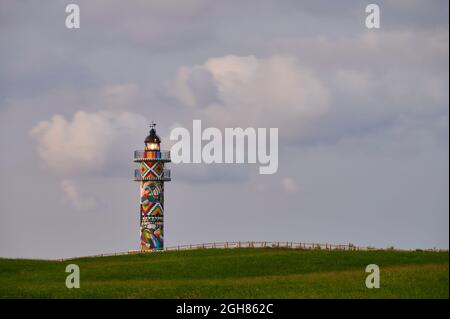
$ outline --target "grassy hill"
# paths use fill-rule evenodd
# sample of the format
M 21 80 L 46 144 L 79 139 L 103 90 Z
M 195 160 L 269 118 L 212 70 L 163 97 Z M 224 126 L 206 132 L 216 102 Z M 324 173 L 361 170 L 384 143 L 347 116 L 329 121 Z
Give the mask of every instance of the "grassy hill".
M 212 249 L 129 255 L 110 257 L 84 258 L 68 261 L 51 261 L 0 259 L 0 298 L 201 298 L 449 298 L 448 252 L 428 252 L 416 251 L 412 252 L 390 251 L 342 251 L 245 248 L 243 249 Z M 79 265 L 81 273 L 81 289 L 66 289 L 65 284 L 65 266 L 72 263 Z M 365 285 L 365 267 L 369 264 L 377 264 L 381 271 L 381 289 L 367 289 Z

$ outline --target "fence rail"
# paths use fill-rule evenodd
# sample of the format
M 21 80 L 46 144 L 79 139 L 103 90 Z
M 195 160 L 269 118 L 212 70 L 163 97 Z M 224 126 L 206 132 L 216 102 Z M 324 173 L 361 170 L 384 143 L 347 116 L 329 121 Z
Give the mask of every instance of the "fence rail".
M 199 249 L 222 248 L 280 248 L 303 249 L 321 249 L 330 250 L 334 249 L 343 250 L 366 250 L 375 249 L 375 248 L 355 246 L 353 245 L 346 245 L 324 244 L 312 243 L 290 242 L 279 242 L 257 241 L 240 241 L 236 242 L 220 242 L 206 243 L 191 245 L 182 245 L 169 247 L 165 248 L 166 251 L 181 250 Z
M 103 257 L 147 253 L 160 253 L 166 251 L 182 251 L 200 249 L 221 249 L 244 248 L 278 248 L 304 250 L 335 250 L 358 251 L 383 250 L 410 251 L 417 250 L 415 249 L 397 249 L 393 247 L 385 248 L 378 248 L 367 246 L 356 246 L 352 244 L 322 244 L 318 243 L 288 242 L 253 241 L 239 241 L 235 242 L 218 242 L 172 246 L 164 248 L 164 250 L 155 250 L 147 252 L 143 252 L 139 250 L 130 250 L 126 252 L 122 252 L 85 256 L 66 258 L 57 260 L 64 261 L 82 258 L 86 258 Z M 426 251 L 449 251 L 446 249 L 422 249 Z

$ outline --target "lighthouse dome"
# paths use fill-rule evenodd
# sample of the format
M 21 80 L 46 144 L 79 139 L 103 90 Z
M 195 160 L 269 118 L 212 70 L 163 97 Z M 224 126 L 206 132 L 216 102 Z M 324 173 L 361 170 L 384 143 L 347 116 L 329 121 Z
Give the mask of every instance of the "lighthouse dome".
M 151 127 L 149 134 L 146 138 L 145 141 L 145 149 L 151 151 L 158 151 L 160 150 L 160 146 L 161 140 L 160 138 L 156 133 L 155 127 L 154 129 L 155 124 L 152 124 Z
M 160 137 L 156 134 L 156 130 L 153 128 L 152 128 L 149 133 L 145 140 L 145 143 L 155 143 L 160 144 L 161 142 L 161 141 Z

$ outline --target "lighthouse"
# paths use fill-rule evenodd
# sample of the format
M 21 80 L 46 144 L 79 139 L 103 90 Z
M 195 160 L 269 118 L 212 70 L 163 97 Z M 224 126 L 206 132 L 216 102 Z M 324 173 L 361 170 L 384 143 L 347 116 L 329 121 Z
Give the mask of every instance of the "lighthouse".
M 164 247 L 164 182 L 171 181 L 170 170 L 165 169 L 165 163 L 170 162 L 170 151 L 160 151 L 161 138 L 156 134 L 155 128 L 156 124 L 152 123 L 150 127 L 149 135 L 145 138 L 145 150 L 138 150 L 134 152 L 134 162 L 139 163 L 139 169 L 135 169 L 134 180 L 140 182 L 140 245 L 141 251 L 162 250 Z

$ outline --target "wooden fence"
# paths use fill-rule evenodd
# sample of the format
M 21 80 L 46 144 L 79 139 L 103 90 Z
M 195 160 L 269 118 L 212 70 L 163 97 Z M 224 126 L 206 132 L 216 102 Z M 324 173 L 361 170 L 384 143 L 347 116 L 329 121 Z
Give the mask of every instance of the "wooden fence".
M 403 250 L 401 249 L 396 249 L 392 247 L 388 248 L 381 248 L 358 246 L 351 244 L 323 244 L 315 243 L 289 242 L 252 241 L 239 241 L 235 242 L 218 242 L 195 244 L 172 246 L 164 248 L 164 250 L 155 250 L 147 252 L 142 252 L 139 250 L 130 250 L 126 252 L 122 252 L 87 256 L 67 258 L 57 260 L 64 261 L 81 258 L 102 257 L 146 253 L 161 253 L 165 251 L 179 251 L 199 249 L 221 249 L 244 248 L 273 248 L 307 250 L 336 250 L 357 251 L 380 250 Z M 447 251 L 449 250 L 435 249 L 428 249 L 428 251 Z
M 236 242 L 219 242 L 207 243 L 191 245 L 183 245 L 168 247 L 164 249 L 167 251 L 171 251 L 199 249 L 222 248 L 278 248 L 301 249 L 314 249 L 337 250 L 367 250 L 375 248 L 355 246 L 351 244 L 347 245 L 324 244 L 312 243 L 290 242 L 283 242 L 253 241 L 238 241 Z

